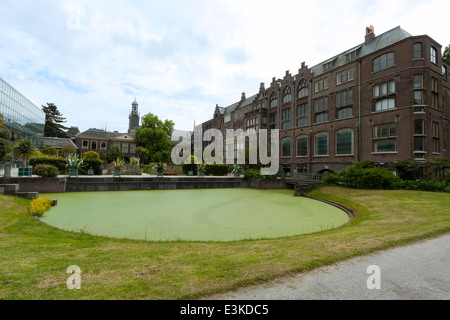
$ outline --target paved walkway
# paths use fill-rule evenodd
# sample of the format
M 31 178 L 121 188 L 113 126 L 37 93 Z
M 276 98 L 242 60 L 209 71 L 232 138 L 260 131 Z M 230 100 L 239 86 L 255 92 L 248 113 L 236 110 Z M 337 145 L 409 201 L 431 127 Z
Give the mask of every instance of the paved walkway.
M 450 300 L 450 233 L 437 238 L 418 242 L 414 244 L 400 247 L 367 256 L 354 258 L 328 267 L 323 267 L 307 273 L 288 277 L 264 284 L 241 289 L 237 291 L 212 297 L 212 299 L 231 300 L 349 300 Z M 379 289 L 376 288 L 379 283 Z

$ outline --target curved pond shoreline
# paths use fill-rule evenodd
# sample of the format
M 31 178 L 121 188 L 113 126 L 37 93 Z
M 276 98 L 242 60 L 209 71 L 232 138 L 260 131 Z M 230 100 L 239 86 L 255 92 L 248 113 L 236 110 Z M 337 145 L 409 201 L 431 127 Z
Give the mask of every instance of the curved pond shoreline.
M 58 205 L 41 218 L 43 222 L 52 226 L 69 231 L 83 231 L 94 235 L 141 240 L 159 241 L 225 241 L 252 240 L 293 236 L 321 231 L 341 226 L 349 222 L 348 212 L 325 202 L 303 197 L 294 197 L 289 189 L 260 190 L 250 189 L 202 189 L 198 190 L 166 190 L 110 192 L 95 192 L 48 194 L 40 195 L 58 200 Z

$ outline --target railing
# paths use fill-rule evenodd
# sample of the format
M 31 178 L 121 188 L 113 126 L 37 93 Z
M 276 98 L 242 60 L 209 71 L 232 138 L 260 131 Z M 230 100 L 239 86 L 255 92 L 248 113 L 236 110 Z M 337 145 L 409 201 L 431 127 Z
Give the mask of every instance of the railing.
M 306 181 L 310 181 L 321 182 L 323 177 L 323 175 L 318 173 L 314 174 L 314 173 L 303 173 L 294 172 L 292 179 L 297 180 Z

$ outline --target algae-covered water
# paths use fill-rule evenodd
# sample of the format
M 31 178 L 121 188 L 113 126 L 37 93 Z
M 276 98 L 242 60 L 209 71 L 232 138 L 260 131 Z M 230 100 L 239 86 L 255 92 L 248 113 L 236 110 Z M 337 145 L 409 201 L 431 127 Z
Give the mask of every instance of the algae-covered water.
M 42 221 L 52 226 L 65 230 L 118 238 L 158 241 L 231 241 L 249 239 L 276 238 L 310 233 L 338 227 L 346 223 L 349 219 L 348 215 L 342 210 L 322 202 L 302 197 L 293 197 L 293 190 L 219 189 L 202 189 L 198 190 L 165 190 L 67 193 L 53 194 L 41 194 L 40 196 L 58 200 L 58 204 L 42 217 Z

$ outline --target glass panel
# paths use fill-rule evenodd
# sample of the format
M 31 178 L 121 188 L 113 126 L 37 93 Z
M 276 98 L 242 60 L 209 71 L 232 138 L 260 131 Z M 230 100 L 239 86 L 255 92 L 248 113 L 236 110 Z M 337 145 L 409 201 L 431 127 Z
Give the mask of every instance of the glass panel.
M 375 144 L 375 152 L 395 152 L 396 150 L 396 145 L 394 141 L 390 141 L 388 140 L 386 141 L 382 141 Z
M 282 157 L 287 157 L 291 156 L 291 141 L 290 139 L 286 139 L 282 141 Z
M 317 135 L 315 138 L 315 155 L 328 155 L 328 134 L 320 134 L 322 135 Z
M 346 131 L 342 131 L 337 133 L 336 140 L 337 138 L 337 154 L 340 155 L 351 155 L 355 152 L 354 151 L 353 145 L 354 147 L 353 138 L 353 131 L 349 130 Z
M 297 156 L 307 156 L 307 138 L 306 136 L 302 136 L 297 138 Z

